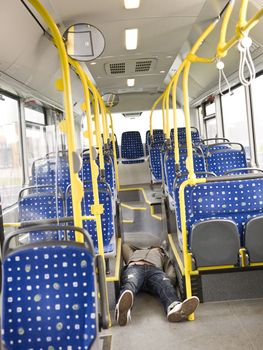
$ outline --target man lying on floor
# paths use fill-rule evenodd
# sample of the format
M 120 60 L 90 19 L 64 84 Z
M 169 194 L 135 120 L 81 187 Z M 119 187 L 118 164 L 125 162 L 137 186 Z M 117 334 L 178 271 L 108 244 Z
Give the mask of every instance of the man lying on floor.
M 194 296 L 181 302 L 167 274 L 168 270 L 172 265 L 168 262 L 170 261 L 165 251 L 162 247 L 138 248 L 134 246 L 124 243 L 122 249 L 123 257 L 126 265 L 122 272 L 120 294 L 118 302 L 116 306 L 116 317 L 117 321 L 120 326 L 125 326 L 131 317 L 131 310 L 134 302 L 134 298 L 137 293 L 141 291 L 150 293 L 159 296 L 161 302 L 167 315 L 168 322 L 178 322 L 187 319 L 187 317 L 195 311 L 199 303 L 199 299 Z

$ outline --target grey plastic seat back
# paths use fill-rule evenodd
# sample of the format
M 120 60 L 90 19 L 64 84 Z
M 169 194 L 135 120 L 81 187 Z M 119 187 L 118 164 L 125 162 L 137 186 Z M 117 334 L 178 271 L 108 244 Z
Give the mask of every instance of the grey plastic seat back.
M 225 219 L 209 219 L 211 220 L 199 222 L 193 225 L 191 237 L 191 250 L 195 258 L 197 267 L 215 266 L 222 265 L 234 265 L 238 264 L 238 260 L 240 245 L 240 240 L 237 226 L 234 221 Z
M 249 220 L 246 226 L 244 239 L 245 241 L 245 247 L 247 248 L 249 256 L 250 262 L 250 263 L 263 262 L 263 216 L 259 216 L 253 218 Z

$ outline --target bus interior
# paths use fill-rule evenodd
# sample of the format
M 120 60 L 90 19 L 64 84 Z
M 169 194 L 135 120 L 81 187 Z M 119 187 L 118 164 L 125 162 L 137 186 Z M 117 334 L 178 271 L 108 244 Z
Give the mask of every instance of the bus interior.
M 1 0 L 0 23 L 0 166 L 1 330 L 0 350 L 89 350 L 180 349 L 185 350 L 262 349 L 263 287 L 263 120 L 263 0 L 96 0 L 19 0 Z M 197 296 L 201 302 L 197 310 L 185 322 L 169 323 L 157 297 L 143 292 L 136 296 L 131 321 L 126 327 L 120 327 L 114 318 L 121 282 L 121 272 L 125 265 L 122 256 L 123 242 L 142 248 L 164 246 L 171 260 L 176 279 L 175 288 L 181 299 Z

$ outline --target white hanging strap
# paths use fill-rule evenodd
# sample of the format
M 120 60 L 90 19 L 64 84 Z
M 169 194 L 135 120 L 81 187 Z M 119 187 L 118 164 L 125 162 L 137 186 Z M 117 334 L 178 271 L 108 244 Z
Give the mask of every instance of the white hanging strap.
M 219 72 L 219 92 L 222 96 L 223 95 L 222 86 L 222 77 L 227 85 L 229 92 L 230 95 L 231 93 L 231 88 L 227 78 L 224 71 L 224 62 L 219 59 L 218 58 L 216 65 L 217 68 Z
M 238 49 L 240 53 L 239 74 L 239 78 L 241 82 L 244 86 L 249 86 L 255 78 L 256 76 L 256 72 L 252 57 L 250 52 L 250 48 L 252 44 L 252 39 L 246 34 L 241 40 L 240 38 L 238 45 Z M 245 70 L 247 67 L 249 75 L 248 80 L 245 76 Z

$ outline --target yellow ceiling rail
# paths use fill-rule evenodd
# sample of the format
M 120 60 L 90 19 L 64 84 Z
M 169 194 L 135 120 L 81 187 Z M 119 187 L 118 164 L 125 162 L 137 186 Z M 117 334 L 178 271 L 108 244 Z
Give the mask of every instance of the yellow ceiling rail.
M 235 2 L 235 0 L 231 0 L 228 5 L 223 19 L 221 27 L 220 36 L 217 48 L 217 57 L 219 58 L 224 57 L 227 55 L 227 51 L 224 51 L 224 48 L 226 44 L 226 35 L 229 22 L 234 6 Z
M 222 28 L 219 44 L 220 44 L 217 53 L 220 57 L 224 57 L 227 53 L 230 48 L 234 45 L 243 37 L 245 33 L 249 33 L 250 30 L 253 29 L 263 15 L 263 9 L 259 10 L 251 19 L 247 21 L 246 18 L 247 8 L 248 4 L 248 0 L 242 0 L 239 14 L 239 18 L 236 27 L 236 34 L 232 37 L 226 42 L 225 41 L 228 21 L 233 9 L 234 4 L 234 0 L 232 0 L 229 5 L 229 13 L 227 11 L 225 19 L 226 23 Z
M 114 162 L 115 174 L 117 190 L 118 192 L 120 189 L 119 173 L 117 157 L 117 153 L 115 141 L 115 136 L 114 129 L 113 118 L 111 113 L 108 109 L 107 111 L 108 115 L 109 115 L 110 121 L 111 135 L 111 139 L 113 150 Z
M 74 168 L 74 158 L 77 154 L 76 150 L 75 135 L 72 100 L 70 75 L 67 55 L 62 37 L 58 28 L 51 16 L 41 3 L 37 0 L 28 0 L 41 16 L 50 29 L 53 39 L 58 51 L 59 55 L 62 74 L 62 85 L 64 98 L 65 118 L 64 129 L 67 135 L 68 149 L 68 155 L 72 193 L 72 199 L 74 218 L 74 225 L 78 227 L 82 227 L 81 201 L 84 195 L 83 186 L 78 174 L 79 169 Z M 80 232 L 76 232 L 76 240 L 79 242 L 83 242 L 83 236 Z

